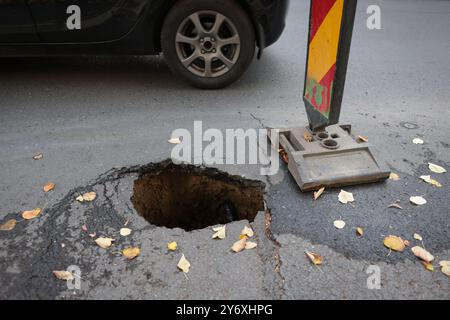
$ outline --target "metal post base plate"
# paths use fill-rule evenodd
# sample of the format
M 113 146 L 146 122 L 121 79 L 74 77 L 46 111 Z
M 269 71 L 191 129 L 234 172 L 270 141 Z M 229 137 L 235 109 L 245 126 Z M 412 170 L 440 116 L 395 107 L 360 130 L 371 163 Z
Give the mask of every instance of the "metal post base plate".
M 389 177 L 390 172 L 385 163 L 376 158 L 370 144 L 352 136 L 350 126 L 333 125 L 320 132 L 311 132 L 309 128 L 295 128 L 279 129 L 279 143 L 286 152 L 288 157 L 288 168 L 302 191 L 316 190 L 322 187 L 335 187 L 384 181 Z M 270 137 L 270 131 L 275 129 L 268 128 Z

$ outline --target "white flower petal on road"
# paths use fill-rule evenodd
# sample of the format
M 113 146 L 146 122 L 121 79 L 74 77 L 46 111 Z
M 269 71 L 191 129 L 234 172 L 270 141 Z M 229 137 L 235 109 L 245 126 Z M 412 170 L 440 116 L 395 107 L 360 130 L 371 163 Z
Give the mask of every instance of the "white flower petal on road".
M 171 144 L 180 144 L 181 142 L 180 138 L 176 137 L 170 139 L 167 141 Z
M 432 172 L 437 173 L 446 173 L 447 171 L 446 169 L 438 165 L 431 163 L 429 163 L 429 168 Z
M 426 199 L 425 199 L 421 196 L 414 196 L 410 197 L 410 202 L 418 206 L 419 206 L 423 205 L 427 203 Z
M 104 237 L 100 237 L 95 240 L 95 241 L 99 247 L 105 249 L 109 248 L 114 240 L 115 239 Z
M 346 223 L 342 220 L 338 220 L 334 221 L 334 227 L 338 229 L 343 229 L 345 227 Z
M 185 273 L 188 273 L 190 269 L 191 265 L 189 261 L 186 258 L 184 254 L 182 254 L 182 256 L 179 261 L 177 265 L 178 268 Z
M 415 234 L 413 235 L 414 239 L 419 241 L 423 241 L 423 239 L 421 235 L 417 233 L 413 233 Z
M 412 248 L 411 249 L 415 256 L 426 262 L 430 262 L 434 260 L 434 256 L 426 250 L 424 248 L 417 246 L 416 246 Z
M 225 239 L 226 235 L 226 225 L 218 227 L 214 228 L 213 229 L 214 233 L 215 232 L 212 237 L 214 239 L 218 239 L 222 240 Z
M 250 228 L 246 226 L 245 226 L 241 232 L 241 235 L 249 237 L 249 238 L 253 236 L 254 235 L 254 231 Z
M 120 235 L 125 237 L 126 236 L 130 235 L 132 231 L 131 229 L 127 228 L 121 228 L 120 231 Z
M 442 184 L 437 181 L 438 180 L 432 179 L 430 175 L 424 175 L 419 178 L 421 179 L 425 182 L 429 184 L 433 185 L 440 188 L 441 186 L 442 188 Z
M 354 198 L 352 193 L 341 190 L 338 196 L 339 201 L 344 204 L 345 204 L 349 203 L 354 202 Z
M 245 245 L 245 250 L 249 250 L 253 249 L 257 247 L 257 243 L 251 241 L 247 241 Z
M 424 144 L 424 141 L 423 140 L 419 138 L 415 138 L 414 140 L 413 138 L 413 143 L 416 144 L 421 144 L 419 145 Z

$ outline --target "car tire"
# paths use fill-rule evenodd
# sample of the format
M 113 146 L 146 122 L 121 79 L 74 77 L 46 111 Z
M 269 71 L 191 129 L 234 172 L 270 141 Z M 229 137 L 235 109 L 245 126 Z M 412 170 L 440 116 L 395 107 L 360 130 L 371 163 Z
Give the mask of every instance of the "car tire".
M 232 0 L 180 0 L 171 8 L 164 21 L 161 34 L 161 46 L 165 59 L 172 71 L 193 86 L 204 89 L 218 89 L 226 87 L 240 78 L 250 65 L 254 57 L 256 44 L 253 24 L 244 10 Z

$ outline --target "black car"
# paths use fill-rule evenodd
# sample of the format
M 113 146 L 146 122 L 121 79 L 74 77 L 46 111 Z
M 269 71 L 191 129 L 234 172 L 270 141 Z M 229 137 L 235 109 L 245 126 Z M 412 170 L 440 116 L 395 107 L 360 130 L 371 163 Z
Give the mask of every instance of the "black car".
M 202 88 L 222 88 L 237 80 L 245 71 L 253 59 L 256 47 L 259 47 L 259 57 L 264 48 L 272 44 L 280 37 L 285 25 L 285 19 L 289 0 L 69 0 L 0 0 L 0 56 L 104 54 L 124 54 L 143 55 L 163 53 L 167 62 L 172 70 L 193 85 Z

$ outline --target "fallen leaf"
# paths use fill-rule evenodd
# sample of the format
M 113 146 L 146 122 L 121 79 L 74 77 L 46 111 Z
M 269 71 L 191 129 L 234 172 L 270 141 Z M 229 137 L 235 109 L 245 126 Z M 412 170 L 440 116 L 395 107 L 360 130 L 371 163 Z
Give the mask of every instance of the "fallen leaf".
M 391 172 L 389 178 L 389 179 L 394 181 L 398 181 L 400 180 L 400 176 L 398 174 Z
M 180 144 L 181 142 L 180 138 L 176 137 L 175 138 L 171 138 L 170 140 L 167 141 L 171 144 Z
M 305 253 L 311 262 L 315 265 L 321 265 L 323 261 L 322 257 L 315 253 L 307 251 L 305 251 Z
M 32 219 L 36 217 L 41 213 L 41 209 L 40 208 L 36 208 L 36 209 L 29 211 L 24 211 L 22 214 L 23 219 L 28 220 Z
M 425 261 L 421 261 L 422 265 L 429 271 L 433 272 L 434 270 L 434 266 L 429 262 Z
M 120 235 L 125 237 L 126 236 L 130 235 L 132 231 L 131 229 L 127 228 L 121 228 L 120 231 Z
M 312 135 L 308 132 L 304 132 L 303 137 L 306 142 L 310 142 L 314 141 L 314 139 Z
M 61 280 L 69 281 L 74 279 L 74 277 L 72 273 L 68 271 L 53 271 L 53 273 L 56 277 L 57 278 Z
M 431 163 L 429 163 L 429 168 L 432 172 L 437 173 L 446 173 L 447 171 L 446 169 L 438 165 Z
M 421 196 L 412 196 L 414 197 L 410 197 L 410 202 L 418 206 L 420 206 L 425 204 L 428 202 Z
M 55 188 L 55 184 L 53 183 L 48 183 L 44 185 L 43 190 L 46 193 L 53 190 Z
M 168 250 L 173 251 L 175 251 L 177 248 L 177 242 L 171 242 L 167 244 L 167 246 Z
M 131 247 L 124 249 L 122 252 L 123 256 L 124 256 L 130 260 L 135 258 L 140 255 L 140 248 L 136 247 Z
M 35 160 L 41 160 L 43 158 L 43 154 L 42 153 L 38 153 L 34 155 L 33 158 Z
M 97 244 L 99 246 L 104 249 L 105 249 L 109 248 L 114 240 L 115 239 L 104 237 L 100 237 L 95 240 L 95 241 Z
M 387 207 L 390 208 L 396 208 L 401 210 L 403 209 L 398 203 L 395 203 L 391 204 Z
M 314 200 L 316 200 L 322 195 L 325 190 L 325 187 L 320 188 L 317 192 L 316 190 L 314 193 Z
M 414 140 L 413 138 L 413 143 L 416 144 L 424 144 L 424 141 L 423 140 L 419 138 L 415 138 Z
M 249 237 L 249 238 L 253 236 L 254 235 L 254 231 L 250 228 L 246 226 L 245 226 L 241 232 L 241 236 L 242 235 Z
M 237 253 L 245 249 L 246 244 L 247 240 L 247 237 L 243 237 L 245 238 L 238 240 L 240 241 L 235 242 L 231 248 L 231 250 Z
M 431 178 L 432 177 L 428 175 L 424 175 L 420 177 L 423 181 L 430 184 L 440 188 L 441 186 L 442 188 L 442 184 L 440 183 L 436 180 Z
M 419 241 L 423 241 L 423 240 L 422 236 L 416 233 L 415 232 L 413 236 L 414 238 L 415 239 Z
M 17 221 L 15 219 L 11 219 L 4 223 L 5 224 L 0 225 L 0 230 L 3 231 L 9 231 L 14 229 L 16 225 Z
M 403 239 L 397 236 L 390 235 L 390 236 L 384 238 L 384 242 L 383 242 L 386 247 L 394 251 L 403 252 L 405 248 L 405 245 Z
M 364 234 L 364 229 L 362 227 L 358 227 L 356 228 L 356 232 L 359 236 L 363 236 Z
M 417 246 L 416 246 L 412 248 L 411 249 L 415 256 L 426 262 L 430 262 L 434 260 L 434 256 L 426 250 L 424 248 Z
M 191 266 L 190 262 L 187 260 L 184 254 L 183 253 L 177 265 L 178 268 L 185 273 L 188 273 Z
M 257 247 L 257 243 L 249 241 L 247 241 L 245 245 L 245 250 L 249 250 L 253 249 Z
M 362 136 L 358 136 L 358 139 L 362 142 L 366 142 L 367 143 L 369 141 L 367 137 Z
M 338 198 L 341 203 L 346 204 L 350 202 L 354 202 L 354 198 L 352 193 L 341 190 L 339 194 Z
M 340 220 L 335 220 L 333 224 L 334 224 L 335 228 L 339 229 L 343 229 L 345 227 L 346 223 L 344 221 Z
M 214 239 L 218 239 L 222 240 L 225 239 L 226 235 L 226 225 L 214 228 L 213 229 L 214 233 L 215 232 L 212 237 Z

